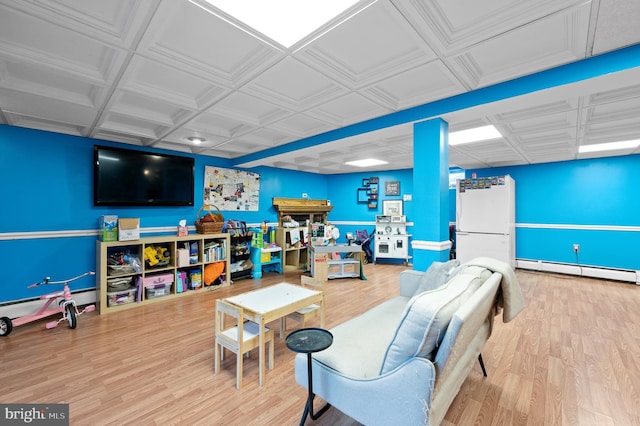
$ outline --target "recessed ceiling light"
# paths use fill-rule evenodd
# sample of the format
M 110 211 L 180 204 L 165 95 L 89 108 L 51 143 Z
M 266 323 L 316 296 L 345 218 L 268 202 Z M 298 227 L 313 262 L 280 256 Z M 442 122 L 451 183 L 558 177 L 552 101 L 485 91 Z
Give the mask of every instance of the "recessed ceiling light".
M 450 146 L 454 145 L 484 141 L 494 139 L 498 139 L 503 137 L 501 133 L 492 125 L 485 126 L 459 131 L 449 133 L 448 142 Z
M 204 0 L 207 2 L 288 48 L 352 6 L 358 0 L 273 0 L 269 1 L 261 0 Z
M 207 140 L 201 137 L 188 137 L 188 140 L 192 142 L 194 144 L 198 145 L 206 141 Z
M 356 167 L 367 167 L 380 165 L 384 164 L 388 164 L 388 162 L 386 161 L 376 159 L 368 158 L 370 159 L 365 159 L 353 161 L 345 162 L 345 165 L 355 166 Z
M 640 144 L 640 139 L 636 140 L 632 140 L 615 142 L 596 144 L 588 145 L 584 145 L 579 147 L 579 153 L 586 153 L 593 152 L 614 150 L 633 149 L 637 148 Z

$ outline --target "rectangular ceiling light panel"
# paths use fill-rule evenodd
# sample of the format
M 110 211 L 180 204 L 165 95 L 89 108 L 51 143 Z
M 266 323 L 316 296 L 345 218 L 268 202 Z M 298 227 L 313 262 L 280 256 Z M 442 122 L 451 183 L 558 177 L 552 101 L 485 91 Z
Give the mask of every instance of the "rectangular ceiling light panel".
M 279 43 L 287 48 L 293 45 L 355 4 L 357 0 L 260 0 L 205 0 L 210 4 L 221 10 Z

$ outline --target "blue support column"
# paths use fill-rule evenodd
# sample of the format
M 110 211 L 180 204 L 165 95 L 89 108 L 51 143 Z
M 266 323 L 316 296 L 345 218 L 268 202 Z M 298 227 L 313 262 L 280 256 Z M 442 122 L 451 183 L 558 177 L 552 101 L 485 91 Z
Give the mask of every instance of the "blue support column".
M 412 231 L 413 266 L 415 270 L 425 270 L 435 261 L 445 261 L 449 259 L 449 250 L 451 246 L 449 239 L 449 161 L 448 138 L 448 123 L 441 119 L 428 120 L 414 124 L 414 135 L 413 152 L 414 156 L 413 175 L 413 188 L 414 217 L 408 219 L 414 223 Z

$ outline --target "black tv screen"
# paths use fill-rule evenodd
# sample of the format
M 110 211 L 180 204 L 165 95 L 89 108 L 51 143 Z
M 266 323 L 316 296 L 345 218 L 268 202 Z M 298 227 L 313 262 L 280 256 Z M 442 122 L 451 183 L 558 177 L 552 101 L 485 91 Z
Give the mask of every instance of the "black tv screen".
M 94 205 L 99 206 L 194 206 L 194 159 L 186 157 L 94 145 Z

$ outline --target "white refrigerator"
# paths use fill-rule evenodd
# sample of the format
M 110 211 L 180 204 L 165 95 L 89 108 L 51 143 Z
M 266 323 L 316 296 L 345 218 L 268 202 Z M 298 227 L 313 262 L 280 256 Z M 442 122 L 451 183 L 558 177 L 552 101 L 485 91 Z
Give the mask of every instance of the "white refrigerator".
M 456 194 L 456 257 L 462 263 L 480 256 L 494 258 L 505 262 L 515 268 L 515 181 L 508 175 L 502 176 L 483 178 L 461 179 L 457 181 Z

